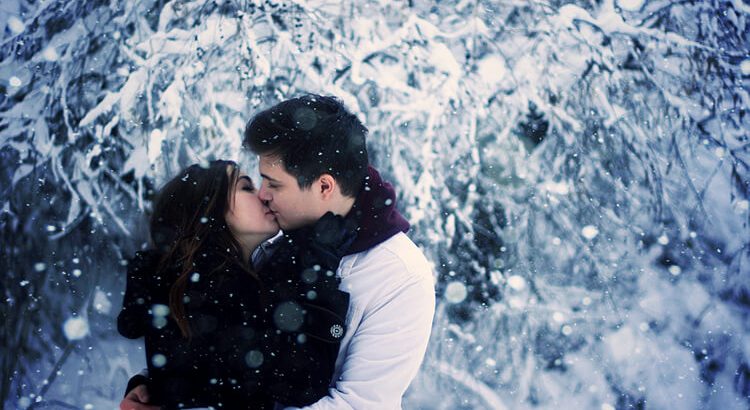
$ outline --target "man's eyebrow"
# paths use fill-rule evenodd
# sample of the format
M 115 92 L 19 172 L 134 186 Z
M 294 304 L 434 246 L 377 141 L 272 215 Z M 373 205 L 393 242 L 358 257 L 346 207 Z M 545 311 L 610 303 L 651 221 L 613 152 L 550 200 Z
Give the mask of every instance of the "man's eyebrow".
M 275 182 L 281 182 L 273 178 L 268 176 L 268 175 L 262 173 L 260 174 L 262 178 Z

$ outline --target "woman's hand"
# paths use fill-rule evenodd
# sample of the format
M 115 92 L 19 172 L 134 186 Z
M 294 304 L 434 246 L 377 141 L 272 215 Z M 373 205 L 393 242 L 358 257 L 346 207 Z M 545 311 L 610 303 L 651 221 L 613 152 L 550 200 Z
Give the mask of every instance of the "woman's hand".
M 119 405 L 120 410 L 159 410 L 159 406 L 156 406 L 147 404 L 150 399 L 146 385 L 142 384 L 136 387 L 126 394 L 126 395 Z

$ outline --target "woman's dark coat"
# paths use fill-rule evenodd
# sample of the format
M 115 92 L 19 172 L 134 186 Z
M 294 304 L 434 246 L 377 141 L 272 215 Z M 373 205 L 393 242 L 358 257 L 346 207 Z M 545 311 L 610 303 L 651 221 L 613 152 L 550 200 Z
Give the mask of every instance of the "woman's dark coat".
M 160 255 L 152 251 L 138 252 L 129 265 L 126 292 L 118 323 L 118 331 L 127 338 L 145 337 L 148 372 L 148 387 L 152 403 L 168 408 L 210 406 L 232 409 L 256 409 L 273 408 L 274 401 L 299 407 L 311 404 L 326 395 L 333 373 L 341 338 L 344 333 L 349 294 L 338 290 L 338 280 L 334 273 L 343 252 L 354 232 L 340 231 L 333 244 L 318 240 L 309 232 L 286 235 L 258 271 L 260 282 L 239 266 L 229 261 L 216 249 L 200 251 L 186 291 L 185 308 L 193 334 L 190 340 L 185 339 L 167 310 L 170 289 L 180 272 L 177 265 L 157 275 Z M 144 381 L 138 377 L 131 379 L 128 389 Z

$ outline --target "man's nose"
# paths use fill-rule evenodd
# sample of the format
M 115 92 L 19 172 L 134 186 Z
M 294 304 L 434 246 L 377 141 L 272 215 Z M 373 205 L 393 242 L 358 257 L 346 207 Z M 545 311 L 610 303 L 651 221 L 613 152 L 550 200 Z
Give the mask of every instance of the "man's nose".
M 269 201 L 270 203 L 271 198 L 266 188 L 265 189 L 265 185 L 261 185 L 261 186 L 258 192 L 258 198 L 266 204 L 268 204 Z

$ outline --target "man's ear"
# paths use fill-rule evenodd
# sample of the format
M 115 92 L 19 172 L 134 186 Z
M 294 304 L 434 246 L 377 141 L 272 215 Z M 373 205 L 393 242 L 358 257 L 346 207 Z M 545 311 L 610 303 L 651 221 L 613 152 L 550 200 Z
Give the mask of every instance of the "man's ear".
M 336 181 L 331 174 L 322 174 L 318 179 L 319 191 L 323 199 L 327 199 L 331 197 L 335 191 L 336 185 Z

